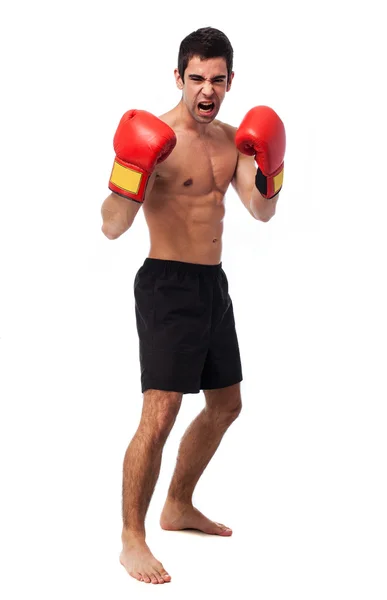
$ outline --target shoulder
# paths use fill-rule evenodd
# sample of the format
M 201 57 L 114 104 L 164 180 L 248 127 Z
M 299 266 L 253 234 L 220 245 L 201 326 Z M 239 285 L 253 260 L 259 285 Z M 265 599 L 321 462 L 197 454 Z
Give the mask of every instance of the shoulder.
M 238 128 L 231 125 L 215 119 L 214 124 L 218 127 L 219 127 L 230 140 L 234 142 L 235 136 L 237 129 Z
M 176 126 L 176 117 L 175 112 L 173 109 L 161 115 L 158 115 L 158 118 L 165 123 L 171 127 L 171 129 L 175 130 Z

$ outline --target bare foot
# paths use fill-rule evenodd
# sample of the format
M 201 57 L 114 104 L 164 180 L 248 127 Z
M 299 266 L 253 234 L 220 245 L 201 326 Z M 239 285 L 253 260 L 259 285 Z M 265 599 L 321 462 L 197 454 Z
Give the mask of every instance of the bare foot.
M 209 534 L 224 536 L 231 536 L 233 531 L 224 525 L 210 520 L 190 504 L 181 503 L 167 500 L 164 507 L 160 520 L 160 524 L 163 529 L 172 531 L 186 529 L 195 529 L 203 532 Z
M 147 583 L 160 584 L 171 581 L 171 576 L 165 570 L 163 566 L 152 554 L 144 539 L 135 538 L 129 539 L 123 540 L 123 549 L 120 555 L 120 562 L 131 576 L 140 581 Z

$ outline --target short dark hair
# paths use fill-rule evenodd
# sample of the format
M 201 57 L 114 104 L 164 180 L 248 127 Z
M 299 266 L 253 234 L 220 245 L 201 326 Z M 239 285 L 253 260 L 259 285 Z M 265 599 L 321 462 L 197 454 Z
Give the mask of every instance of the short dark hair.
M 233 64 L 233 49 L 229 40 L 223 32 L 217 29 L 210 27 L 205 27 L 194 31 L 183 39 L 180 45 L 178 57 L 178 71 L 184 83 L 184 73 L 190 59 L 194 56 L 198 56 L 201 60 L 212 58 L 216 58 L 220 57 L 226 60 L 228 79 L 229 80 L 231 76 Z

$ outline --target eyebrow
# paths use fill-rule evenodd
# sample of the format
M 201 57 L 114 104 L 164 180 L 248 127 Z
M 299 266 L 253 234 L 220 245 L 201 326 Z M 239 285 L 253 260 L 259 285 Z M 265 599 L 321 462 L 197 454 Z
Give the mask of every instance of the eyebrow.
M 196 74 L 189 74 L 189 78 L 197 78 L 204 79 L 204 77 L 200 75 Z M 226 79 L 227 76 L 225 75 L 218 75 L 211 78 L 212 80 L 217 79 Z

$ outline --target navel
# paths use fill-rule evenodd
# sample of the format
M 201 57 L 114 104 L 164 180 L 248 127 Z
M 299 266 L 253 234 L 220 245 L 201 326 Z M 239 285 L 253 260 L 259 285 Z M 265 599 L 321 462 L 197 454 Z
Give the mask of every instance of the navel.
M 218 241 L 217 238 L 214 238 L 213 241 L 213 243 L 216 243 Z
M 192 178 L 187 179 L 186 181 L 184 181 L 183 185 L 187 187 L 191 185 L 192 185 L 193 181 Z

